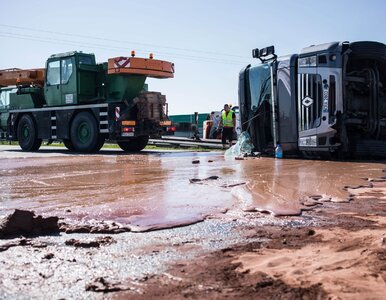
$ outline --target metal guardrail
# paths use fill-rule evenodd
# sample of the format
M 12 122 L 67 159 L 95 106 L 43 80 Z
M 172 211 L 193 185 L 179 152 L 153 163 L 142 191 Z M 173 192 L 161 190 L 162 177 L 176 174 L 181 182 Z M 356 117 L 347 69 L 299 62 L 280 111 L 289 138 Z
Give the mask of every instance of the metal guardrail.
M 195 139 L 179 137 L 169 137 L 165 136 L 160 139 L 150 139 L 148 144 L 153 145 L 165 146 L 172 145 L 177 145 L 183 147 L 192 147 L 196 146 L 201 147 L 217 149 L 221 149 L 222 148 L 222 144 L 221 140 L 205 139 L 195 140 Z

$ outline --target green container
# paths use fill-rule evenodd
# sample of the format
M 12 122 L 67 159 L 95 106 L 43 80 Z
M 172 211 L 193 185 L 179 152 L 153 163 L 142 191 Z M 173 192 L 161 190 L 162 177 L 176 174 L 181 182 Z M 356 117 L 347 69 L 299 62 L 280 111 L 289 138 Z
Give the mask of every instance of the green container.
M 178 132 L 178 124 L 180 123 L 184 123 L 182 124 L 186 125 L 186 123 L 190 123 L 191 125 L 195 124 L 195 114 L 185 114 L 181 115 L 173 115 L 169 116 L 170 120 L 176 125 Z M 207 118 L 208 114 L 206 113 L 199 113 L 198 116 L 198 128 L 199 134 L 202 138 L 203 132 L 203 123 Z
M 112 74 L 107 77 L 107 90 L 108 97 L 107 101 L 116 101 L 125 100 L 132 101 L 144 88 L 146 77 L 141 75 L 119 74 Z

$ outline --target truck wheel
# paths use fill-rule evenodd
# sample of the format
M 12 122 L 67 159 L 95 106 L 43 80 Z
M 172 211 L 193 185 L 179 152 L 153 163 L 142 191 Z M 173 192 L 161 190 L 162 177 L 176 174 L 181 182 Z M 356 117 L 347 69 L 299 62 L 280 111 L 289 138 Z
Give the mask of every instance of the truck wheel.
M 105 138 L 101 136 L 100 136 L 97 144 L 95 148 L 94 149 L 95 152 L 99 151 L 103 146 L 105 142 Z
M 122 150 L 126 152 L 135 152 L 140 151 L 145 148 L 148 142 L 149 138 L 149 136 L 140 136 L 135 138 L 134 138 L 129 141 L 117 141 L 117 143 Z
M 70 139 L 63 139 L 63 143 L 66 148 L 71 151 L 74 151 L 75 150 L 73 145 Z
M 17 131 L 17 133 L 19 144 L 23 151 L 36 151 L 40 148 L 42 141 L 42 139 L 38 139 L 37 136 L 37 129 L 33 119 L 30 115 L 23 115 L 20 120 L 18 124 Z
M 94 117 L 88 112 L 82 112 L 77 114 L 71 124 L 70 135 L 72 144 L 75 151 L 84 152 L 96 152 L 98 144 L 99 139 L 99 135 L 97 123 Z

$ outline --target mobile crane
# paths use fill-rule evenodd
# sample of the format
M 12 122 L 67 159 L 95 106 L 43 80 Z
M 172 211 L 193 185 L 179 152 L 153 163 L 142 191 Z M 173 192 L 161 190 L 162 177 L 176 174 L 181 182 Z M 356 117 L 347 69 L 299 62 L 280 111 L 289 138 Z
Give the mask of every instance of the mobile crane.
M 17 141 L 23 151 L 37 151 L 43 140 L 52 141 L 60 139 L 69 150 L 80 152 L 95 152 L 100 150 L 106 140 L 115 142 L 126 152 L 142 150 L 147 144 L 150 135 L 158 133 L 165 126 L 171 125 L 167 113 L 166 97 L 160 93 L 147 91 L 146 78 L 174 78 L 174 63 L 154 59 L 152 54 L 147 58 L 136 57 L 133 50 L 130 57 L 117 57 L 108 59 L 108 62 L 96 63 L 94 54 L 73 51 L 66 53 L 52 55 L 48 58 L 45 69 L 34 69 L 26 70 L 14 69 L 0 70 L 0 138 L 4 140 Z

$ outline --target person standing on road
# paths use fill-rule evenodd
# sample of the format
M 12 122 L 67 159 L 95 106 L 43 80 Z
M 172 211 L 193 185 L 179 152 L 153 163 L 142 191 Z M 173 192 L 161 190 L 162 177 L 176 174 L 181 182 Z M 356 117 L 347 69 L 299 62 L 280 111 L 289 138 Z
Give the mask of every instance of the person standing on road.
M 222 135 L 222 141 L 223 149 L 227 148 L 226 147 L 226 141 L 228 138 L 229 142 L 229 147 L 233 146 L 232 145 L 233 134 L 234 134 L 236 126 L 236 117 L 234 111 L 231 110 L 228 104 L 224 104 L 224 109 L 222 113 L 222 116 L 219 127 L 223 126 Z

